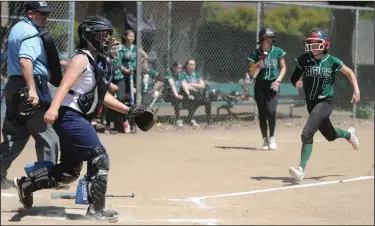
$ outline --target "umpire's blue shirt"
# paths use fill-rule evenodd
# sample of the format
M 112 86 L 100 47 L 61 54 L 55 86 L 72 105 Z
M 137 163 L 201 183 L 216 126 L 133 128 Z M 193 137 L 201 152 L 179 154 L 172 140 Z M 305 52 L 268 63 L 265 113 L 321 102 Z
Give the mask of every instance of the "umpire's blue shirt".
M 49 73 L 47 69 L 47 60 L 42 41 L 39 35 L 39 29 L 32 21 L 25 17 L 23 20 L 14 25 L 10 32 L 8 39 L 8 64 L 7 68 L 8 72 L 8 76 L 22 76 L 22 74 L 20 62 L 20 58 L 26 58 L 30 59 L 33 63 L 33 74 L 36 75 L 47 76 L 48 78 Z

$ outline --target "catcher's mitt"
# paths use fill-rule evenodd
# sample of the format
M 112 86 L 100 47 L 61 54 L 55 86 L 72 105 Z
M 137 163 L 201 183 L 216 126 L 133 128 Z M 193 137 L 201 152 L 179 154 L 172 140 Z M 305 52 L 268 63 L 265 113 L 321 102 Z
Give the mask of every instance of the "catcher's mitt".
M 157 120 L 157 116 L 154 111 L 150 108 L 146 107 L 140 107 L 134 106 L 129 109 L 128 116 L 129 117 L 134 119 L 134 121 L 139 128 L 140 129 L 145 132 L 149 130 L 153 127 Z

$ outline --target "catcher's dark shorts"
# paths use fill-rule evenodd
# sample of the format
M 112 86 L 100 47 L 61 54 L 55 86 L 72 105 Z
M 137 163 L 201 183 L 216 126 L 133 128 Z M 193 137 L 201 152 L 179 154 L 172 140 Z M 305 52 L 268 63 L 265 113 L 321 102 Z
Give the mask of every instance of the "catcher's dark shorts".
M 53 125 L 54 128 L 59 137 L 60 141 L 60 148 L 61 156 L 60 160 L 62 164 L 73 165 L 73 166 L 78 165 L 84 161 L 88 161 L 98 154 L 95 151 L 95 147 L 102 144 L 101 143 L 98 136 L 96 131 L 90 122 L 84 118 L 82 114 L 68 107 L 62 106 L 59 111 L 59 116 Z

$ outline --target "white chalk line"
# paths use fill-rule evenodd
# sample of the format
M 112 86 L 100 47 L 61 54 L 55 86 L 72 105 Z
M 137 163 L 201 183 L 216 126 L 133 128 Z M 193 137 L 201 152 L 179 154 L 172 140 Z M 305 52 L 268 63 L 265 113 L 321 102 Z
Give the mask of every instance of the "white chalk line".
M 168 199 L 169 201 L 186 202 L 190 202 L 196 204 L 199 208 L 203 209 L 207 209 L 208 208 L 203 202 L 203 200 L 207 199 L 218 198 L 228 197 L 239 196 L 243 196 L 251 194 L 263 193 L 270 192 L 285 190 L 296 189 L 300 188 L 315 187 L 324 185 L 328 185 L 342 183 L 357 181 L 361 181 L 365 180 L 374 179 L 374 176 L 360 176 L 360 177 L 348 179 L 343 180 L 329 181 L 314 183 L 298 185 L 295 185 L 283 187 L 269 188 L 266 189 L 252 190 L 244 192 L 239 192 L 223 194 L 207 196 L 196 197 L 181 199 Z

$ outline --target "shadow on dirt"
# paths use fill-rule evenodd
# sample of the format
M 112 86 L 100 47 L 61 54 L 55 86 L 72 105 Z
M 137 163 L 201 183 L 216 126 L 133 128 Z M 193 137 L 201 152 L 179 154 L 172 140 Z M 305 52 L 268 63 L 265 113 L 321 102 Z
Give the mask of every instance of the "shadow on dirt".
M 260 176 L 258 177 L 250 177 L 251 179 L 260 181 L 265 180 L 277 180 L 282 182 L 283 183 L 288 183 L 282 186 L 287 186 L 296 185 L 294 178 L 290 177 L 272 177 Z M 310 177 L 306 177 L 305 176 L 304 181 L 309 180 L 316 180 L 318 181 L 324 178 L 331 177 L 341 177 L 346 175 L 325 175 L 323 176 Z
M 65 209 L 67 209 L 65 207 L 45 206 L 39 206 L 41 207 L 24 208 L 20 208 L 16 210 L 8 211 L 1 211 L 4 213 L 17 213 L 8 221 L 12 222 L 17 222 L 21 221 L 23 217 L 28 216 L 36 216 L 50 218 L 58 218 L 68 220 L 88 220 L 84 215 L 73 213 L 66 213 Z M 81 210 L 85 212 L 86 208 L 70 208 L 68 209 Z

